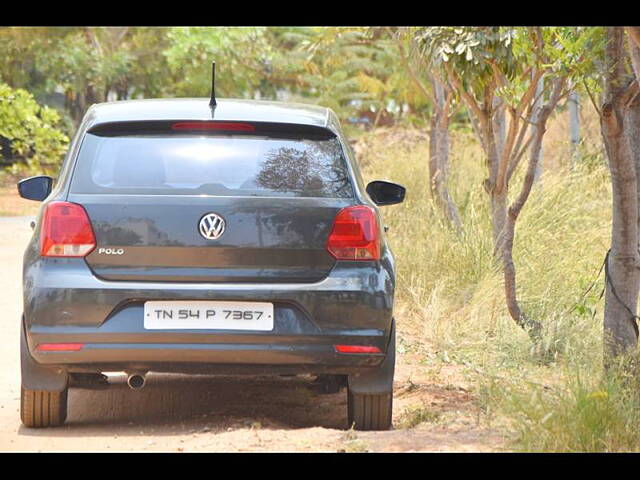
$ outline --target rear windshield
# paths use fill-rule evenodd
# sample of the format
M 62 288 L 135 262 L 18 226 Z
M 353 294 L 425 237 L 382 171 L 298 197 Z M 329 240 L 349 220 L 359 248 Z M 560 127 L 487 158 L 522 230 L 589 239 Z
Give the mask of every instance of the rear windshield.
M 341 146 L 337 137 L 327 139 L 281 138 L 253 135 L 219 135 L 215 136 L 192 134 L 105 136 L 87 133 L 82 143 L 71 186 L 73 193 L 85 193 L 165 195 L 170 194 L 232 196 L 321 197 L 353 197 L 353 192 Z

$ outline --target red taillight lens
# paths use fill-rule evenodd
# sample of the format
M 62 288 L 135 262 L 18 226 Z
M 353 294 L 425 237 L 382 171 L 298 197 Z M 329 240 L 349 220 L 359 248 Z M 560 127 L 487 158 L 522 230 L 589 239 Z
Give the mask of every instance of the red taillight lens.
M 255 128 L 254 125 L 246 123 L 230 122 L 212 122 L 203 121 L 199 122 L 180 122 L 172 124 L 172 129 L 180 131 L 183 130 L 211 130 L 232 131 L 255 132 Z
M 68 351 L 79 351 L 83 348 L 84 344 L 82 343 L 46 343 L 44 344 L 39 344 L 36 348 L 37 351 L 47 351 L 51 352 L 53 351 L 57 352 Z
M 370 354 L 377 354 L 382 353 L 378 347 L 372 346 L 347 345 L 335 345 L 334 347 L 337 353 L 347 353 Z
M 46 206 L 40 240 L 40 255 L 47 257 L 84 257 L 94 249 L 96 244 L 94 235 L 88 215 L 82 206 L 67 202 L 52 202 Z
M 380 256 L 379 233 L 375 212 L 370 206 L 352 206 L 340 210 L 337 215 L 327 242 L 327 249 L 337 260 L 378 260 Z

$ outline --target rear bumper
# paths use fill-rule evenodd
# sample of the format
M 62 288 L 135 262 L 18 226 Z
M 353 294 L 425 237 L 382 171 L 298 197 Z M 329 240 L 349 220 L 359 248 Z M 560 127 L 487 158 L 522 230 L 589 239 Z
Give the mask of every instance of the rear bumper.
M 336 354 L 330 346 L 302 345 L 291 346 L 285 345 L 278 346 L 251 344 L 179 344 L 175 343 L 147 344 L 88 343 L 83 346 L 82 350 L 74 352 L 40 352 L 31 350 L 32 358 L 41 365 L 59 366 L 68 371 L 144 371 L 225 374 L 262 374 L 317 373 L 351 374 L 366 371 L 381 364 L 386 355 Z
M 32 325 L 26 328 L 27 340 L 32 357 L 38 364 L 74 367 L 98 370 L 112 370 L 194 371 L 230 373 L 237 372 L 257 373 L 258 366 L 267 366 L 277 373 L 351 373 L 361 367 L 373 367 L 382 363 L 389 339 L 383 330 L 360 329 L 336 332 L 317 331 L 301 314 L 296 318 L 291 307 L 276 307 L 275 327 L 273 332 L 253 332 L 201 330 L 145 330 L 143 325 L 142 304 L 137 304 L 119 311 L 98 327 Z M 364 345 L 379 347 L 381 354 L 344 354 L 336 352 L 335 345 Z M 82 344 L 78 351 L 39 351 L 37 347 L 43 344 Z M 292 332 L 292 325 L 297 327 L 298 333 Z
M 219 284 L 104 281 L 94 276 L 83 259 L 38 259 L 32 263 L 25 262 L 25 299 L 24 312 L 26 340 L 32 357 L 38 364 L 63 367 L 68 371 L 97 370 L 107 371 L 136 370 L 217 373 L 352 373 L 369 370 L 381 364 L 388 346 L 392 317 L 393 286 L 391 267 L 383 262 L 374 265 L 355 262 L 336 265 L 328 277 L 319 282 L 300 284 Z M 274 330 L 270 332 L 203 330 L 145 330 L 143 322 L 143 305 L 146 300 L 213 300 L 268 301 L 274 303 Z M 363 345 L 379 347 L 380 354 L 337 354 L 333 345 Z M 81 343 L 84 347 L 74 352 L 39 352 L 36 347 L 45 343 Z
M 138 304 L 120 310 L 98 327 L 32 325 L 26 328 L 29 349 L 34 360 L 40 364 L 79 366 L 100 365 L 113 367 L 117 370 L 138 368 L 159 371 L 192 370 L 200 363 L 204 370 L 212 371 L 214 366 L 226 367 L 237 365 L 249 370 L 258 365 L 298 367 L 301 371 L 313 371 L 318 367 L 325 367 L 339 370 L 352 367 L 369 367 L 378 365 L 382 360 L 389 340 L 384 331 L 375 329 L 332 332 L 315 330 L 302 314 L 295 318 L 292 307 L 276 307 L 275 327 L 273 332 L 252 332 L 201 330 L 144 330 L 142 305 Z M 375 345 L 382 352 L 378 354 L 337 354 L 334 345 Z M 42 344 L 82 344 L 78 351 L 62 351 L 42 352 L 36 348 Z M 298 333 L 292 332 L 292 325 L 297 327 Z

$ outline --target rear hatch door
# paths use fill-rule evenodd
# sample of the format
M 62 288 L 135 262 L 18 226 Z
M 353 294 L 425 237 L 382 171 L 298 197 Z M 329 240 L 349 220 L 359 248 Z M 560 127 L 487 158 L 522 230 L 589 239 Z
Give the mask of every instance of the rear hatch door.
M 315 282 L 327 276 L 335 261 L 324 247 L 337 211 L 354 203 L 353 187 L 339 140 L 327 129 L 273 124 L 234 124 L 219 122 L 177 122 L 111 126 L 89 130 L 84 139 L 73 176 L 69 200 L 84 206 L 88 213 L 96 236 L 97 248 L 85 259 L 96 275 L 107 280 L 221 282 Z M 222 127 L 207 129 L 199 127 L 206 124 Z

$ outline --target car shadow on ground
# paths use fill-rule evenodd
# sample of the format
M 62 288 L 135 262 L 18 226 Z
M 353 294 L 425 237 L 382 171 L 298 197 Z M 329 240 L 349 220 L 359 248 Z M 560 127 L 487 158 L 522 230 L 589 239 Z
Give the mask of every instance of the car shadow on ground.
M 68 436 L 83 435 L 86 430 L 91 429 L 92 435 L 100 435 L 100 427 L 105 427 L 104 436 L 113 435 L 115 426 L 123 434 L 137 434 L 150 429 L 157 435 L 189 434 L 200 431 L 211 432 L 222 432 L 255 427 L 265 429 L 292 429 L 316 427 L 347 429 L 347 397 L 345 389 L 336 394 L 320 394 L 311 377 L 243 376 L 218 376 L 163 374 L 152 374 L 147 375 L 147 384 L 142 390 L 133 391 L 126 384 L 126 376 L 120 375 L 109 379 L 110 386 L 103 390 L 92 390 L 73 388 L 69 389 L 68 416 L 64 426 L 53 429 L 31 429 L 20 426 L 20 435 L 48 436 L 55 435 Z

